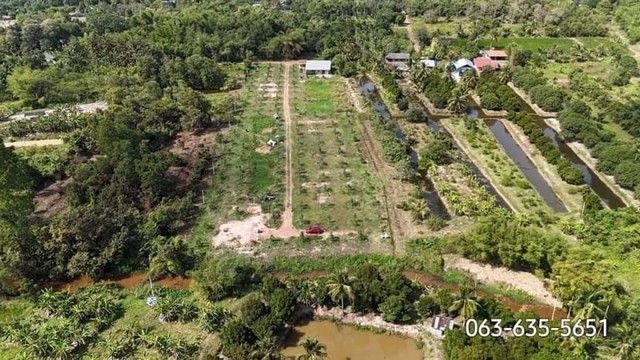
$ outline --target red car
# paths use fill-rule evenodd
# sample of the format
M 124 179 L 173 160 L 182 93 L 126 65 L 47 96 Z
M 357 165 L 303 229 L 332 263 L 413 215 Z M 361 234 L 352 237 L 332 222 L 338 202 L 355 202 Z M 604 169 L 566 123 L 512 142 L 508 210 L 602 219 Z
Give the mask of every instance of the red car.
M 317 226 L 313 226 L 306 228 L 305 231 L 306 234 L 315 235 L 323 234 L 324 232 L 324 231 L 321 227 Z

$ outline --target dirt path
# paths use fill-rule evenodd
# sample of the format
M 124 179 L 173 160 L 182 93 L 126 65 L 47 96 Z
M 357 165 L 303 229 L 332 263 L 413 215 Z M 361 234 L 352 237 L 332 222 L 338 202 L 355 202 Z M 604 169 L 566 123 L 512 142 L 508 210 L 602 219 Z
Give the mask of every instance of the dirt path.
M 444 256 L 445 263 L 444 268 L 462 270 L 471 273 L 475 279 L 483 283 L 494 285 L 507 285 L 508 287 L 522 291 L 532 296 L 541 302 L 559 308 L 563 307 L 561 301 L 555 298 L 545 287 L 545 282 L 541 280 L 531 273 L 510 270 L 506 268 L 476 263 L 470 260 L 457 255 L 451 255 L 449 256 Z
M 570 191 L 570 185 L 563 181 L 556 170 L 544 157 L 536 146 L 531 143 L 520 127 L 505 119 L 499 119 L 518 145 L 525 153 L 548 182 L 553 191 L 560 200 L 567 208 L 569 212 L 578 211 L 582 208 L 582 202 L 579 196 L 573 195 Z
M 26 147 L 49 146 L 59 146 L 64 144 L 64 141 L 61 139 L 48 139 L 44 140 L 22 141 L 10 142 L 4 143 L 4 147 L 15 147 L 17 148 L 22 147 Z
M 386 162 L 381 158 L 380 154 L 377 150 L 375 143 L 371 134 L 372 130 L 367 122 L 361 122 L 361 127 L 366 156 L 376 172 L 382 176 L 383 180 L 383 192 L 384 202 L 390 229 L 392 239 L 401 238 L 405 235 L 403 230 L 402 221 L 402 217 L 398 213 L 396 196 L 390 197 L 389 195 L 391 186 L 393 194 L 398 194 L 397 189 L 391 184 L 394 180 L 390 176 L 386 168 Z M 350 82 L 345 78 L 350 99 L 353 105 L 359 113 L 364 113 L 364 109 Z M 396 248 L 395 239 L 393 247 L 395 254 Z
M 413 30 L 413 28 L 411 24 L 411 20 L 408 14 L 407 14 L 405 18 L 404 23 L 406 25 L 408 36 L 413 45 L 413 47 L 416 52 L 420 52 L 421 48 L 420 44 Z
M 290 104 L 290 75 L 291 65 L 288 61 L 284 63 L 283 105 L 283 115 L 285 131 L 285 148 L 286 156 L 285 179 L 286 185 L 284 206 L 285 206 L 282 216 L 282 225 L 276 230 L 267 231 L 267 235 L 277 237 L 288 238 L 296 236 L 300 234 L 300 230 L 295 228 L 293 224 L 293 212 L 292 207 L 293 187 L 292 154 L 293 143 L 292 134 L 292 122 Z

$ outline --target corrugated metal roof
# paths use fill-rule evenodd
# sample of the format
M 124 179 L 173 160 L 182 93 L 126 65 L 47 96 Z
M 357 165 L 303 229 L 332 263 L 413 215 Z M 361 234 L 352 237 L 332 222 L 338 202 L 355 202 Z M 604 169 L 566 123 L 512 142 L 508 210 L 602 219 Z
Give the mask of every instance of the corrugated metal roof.
M 305 70 L 310 71 L 329 71 L 331 68 L 331 61 L 329 60 L 307 60 L 305 64 Z
M 390 53 L 384 58 L 388 59 L 399 60 L 409 60 L 410 58 L 410 54 L 408 53 Z
M 475 66 L 478 70 L 482 70 L 485 67 L 491 67 L 492 69 L 496 69 L 497 65 L 494 61 L 489 58 L 481 57 L 478 57 L 474 58 L 473 62 Z
M 458 60 L 453 64 L 456 70 L 466 66 L 470 67 L 474 67 L 474 66 L 471 60 L 463 58 L 462 58 Z
M 484 50 L 484 54 L 487 56 L 492 57 L 508 57 L 508 54 L 505 52 L 507 51 L 499 50 Z
M 431 68 L 436 67 L 439 61 L 436 59 L 421 59 L 420 62 L 424 64 L 427 68 Z

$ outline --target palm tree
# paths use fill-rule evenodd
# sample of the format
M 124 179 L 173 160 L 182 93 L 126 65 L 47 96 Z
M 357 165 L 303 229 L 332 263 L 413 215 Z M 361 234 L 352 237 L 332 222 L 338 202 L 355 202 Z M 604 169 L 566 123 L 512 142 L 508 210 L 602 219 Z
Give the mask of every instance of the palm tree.
M 460 288 L 460 292 L 457 296 L 457 298 L 453 303 L 449 309 L 450 312 L 457 311 L 464 319 L 468 319 L 476 314 L 480 305 L 476 300 L 470 288 L 465 286 Z
M 466 110 L 468 103 L 467 93 L 465 89 L 460 87 L 454 89 L 451 97 L 448 102 L 448 110 L 452 111 L 457 114 L 461 114 Z
M 271 337 L 265 337 L 258 340 L 256 344 L 257 349 L 252 352 L 251 359 L 266 360 L 278 360 L 282 358 L 282 356 L 279 351 L 275 338 Z
M 306 360 L 318 360 L 323 359 L 327 357 L 326 348 L 323 344 L 321 344 L 317 338 L 313 337 L 309 337 L 303 341 L 300 345 L 302 346 L 306 353 Z
M 640 337 L 635 328 L 624 322 L 612 330 L 617 335 L 616 337 L 617 341 L 615 347 L 613 348 L 613 352 L 615 356 L 622 360 L 630 359 L 634 358 L 634 354 L 639 347 L 640 349 Z
M 342 310 L 344 311 L 344 304 L 345 298 L 349 301 L 353 301 L 354 297 L 352 286 L 353 282 L 354 282 L 356 277 L 350 276 L 346 268 L 343 270 L 333 274 L 331 278 L 328 279 L 327 283 L 328 293 L 331 298 L 334 302 L 340 301 Z
M 469 91 L 475 89 L 476 86 L 478 81 L 478 77 L 476 72 L 474 71 L 467 71 L 462 74 L 461 78 L 461 82 L 466 90 Z
M 506 84 L 511 81 L 512 77 L 512 70 L 510 66 L 506 65 L 507 66 L 502 67 L 498 73 L 497 75 L 499 83 Z
M 410 212 L 411 211 L 413 219 L 418 222 L 424 221 L 429 217 L 430 211 L 428 205 L 424 199 L 419 199 L 411 198 L 408 203 L 409 207 Z

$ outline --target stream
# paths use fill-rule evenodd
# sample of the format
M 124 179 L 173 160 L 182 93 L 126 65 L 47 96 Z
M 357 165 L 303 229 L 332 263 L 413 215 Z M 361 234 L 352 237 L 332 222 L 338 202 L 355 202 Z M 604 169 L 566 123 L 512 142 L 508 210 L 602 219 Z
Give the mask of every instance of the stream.
M 443 219 L 450 219 L 449 215 L 439 195 L 435 190 L 430 181 L 419 169 L 418 162 L 418 155 L 413 148 L 408 147 L 408 155 L 410 160 L 410 164 L 413 169 L 421 175 L 421 191 L 423 198 L 429 205 L 431 211 Z M 393 119 L 385 104 L 381 100 L 376 92 L 375 84 L 368 79 L 360 84 L 360 88 L 363 94 L 370 102 L 373 107 L 384 120 L 392 123 L 394 127 L 394 131 L 395 137 L 405 143 L 407 139 L 406 135 Z

